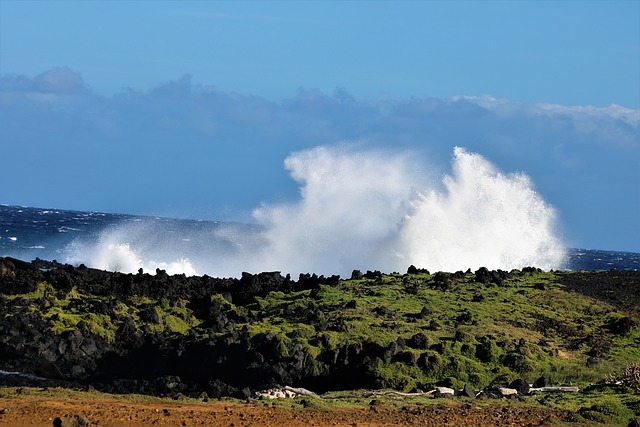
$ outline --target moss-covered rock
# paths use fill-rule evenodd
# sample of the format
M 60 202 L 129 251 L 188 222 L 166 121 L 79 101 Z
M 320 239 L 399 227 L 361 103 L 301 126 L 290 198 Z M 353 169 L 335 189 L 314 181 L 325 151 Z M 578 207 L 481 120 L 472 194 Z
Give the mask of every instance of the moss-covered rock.
M 640 283 L 640 272 L 545 272 L 535 269 L 507 272 L 486 270 L 430 274 L 425 270 L 412 269 L 409 274 L 358 273 L 348 280 L 303 274 L 297 282 L 278 273 L 244 274 L 241 279 L 112 273 L 52 264 L 40 269 L 26 263 L 12 266 L 0 279 L 0 369 L 53 374 L 70 381 L 94 381 L 148 393 L 159 390 L 155 378 L 180 377 L 181 392 L 202 391 L 215 395 L 222 390 L 243 390 L 287 382 L 319 391 L 367 387 L 390 387 L 407 390 L 444 381 L 480 389 L 499 379 L 507 384 L 517 379 L 532 382 L 543 375 L 550 384 L 571 383 L 584 385 L 596 382 L 640 359 L 639 301 L 625 292 Z M 582 417 L 606 415 L 606 409 L 583 405 Z

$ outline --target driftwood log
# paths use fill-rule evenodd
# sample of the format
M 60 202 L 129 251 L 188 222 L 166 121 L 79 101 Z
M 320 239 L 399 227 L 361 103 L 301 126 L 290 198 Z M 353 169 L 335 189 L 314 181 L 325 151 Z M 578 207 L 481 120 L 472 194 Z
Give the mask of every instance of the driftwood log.
M 456 390 L 446 387 L 440 387 L 426 392 L 421 391 L 410 393 L 401 392 L 393 390 L 386 390 L 366 392 L 359 394 L 342 394 L 338 395 L 322 396 L 304 388 L 297 388 L 286 386 L 281 389 L 271 389 L 256 393 L 257 397 L 273 399 L 288 398 L 294 398 L 300 395 L 323 399 L 358 398 L 363 397 L 397 396 L 406 397 L 413 397 L 433 395 L 438 397 L 453 396 L 461 396 L 476 397 L 484 393 L 483 391 L 478 392 L 468 391 L 464 389 L 460 390 Z M 528 394 L 550 392 L 579 392 L 580 388 L 573 386 L 567 387 L 546 387 L 530 388 Z M 499 395 L 505 397 L 516 396 L 520 393 L 515 389 L 502 387 L 493 390 Z
M 303 395 L 313 397 L 319 397 L 317 394 L 304 388 L 296 388 L 288 386 L 283 387 L 285 390 L 296 394 L 297 395 Z
M 530 388 L 530 393 L 541 392 L 578 392 L 581 390 L 577 387 L 573 386 L 568 386 L 570 387 L 548 387 Z

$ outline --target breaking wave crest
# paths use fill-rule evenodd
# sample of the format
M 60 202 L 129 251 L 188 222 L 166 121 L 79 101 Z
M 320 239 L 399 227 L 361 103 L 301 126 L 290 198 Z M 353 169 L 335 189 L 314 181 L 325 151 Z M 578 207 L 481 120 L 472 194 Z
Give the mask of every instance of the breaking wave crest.
M 160 254 L 155 248 L 155 252 L 144 259 L 139 248 L 137 253 L 134 247 L 139 246 L 139 241 L 131 243 L 129 238 L 125 238 L 122 234 L 122 227 L 116 230 L 104 231 L 97 243 L 85 244 L 76 241 L 66 247 L 67 261 L 73 264 L 79 264 L 83 263 L 92 267 L 104 270 L 131 273 L 137 272 L 141 269 L 148 272 L 155 272 L 157 268 L 164 270 L 169 274 L 176 274 L 197 275 L 198 273 L 188 258 L 184 257 L 174 258 L 169 254 Z
M 399 233 L 399 257 L 411 263 L 426 265 L 436 270 L 448 271 L 485 266 L 491 268 L 509 269 L 535 266 L 544 269 L 560 268 L 565 261 L 565 247 L 557 237 L 555 211 L 534 191 L 532 182 L 526 175 L 519 173 L 505 175 L 478 154 L 469 153 L 457 147 L 454 151 L 453 174 L 443 179 L 445 191 L 429 190 L 413 203 L 412 210 L 404 220 Z
M 458 148 L 454 148 L 451 173 L 436 180 L 427 178 L 434 173 L 410 153 L 394 153 L 379 151 L 359 151 L 347 146 L 322 147 L 291 154 L 285 161 L 285 167 L 300 186 L 299 200 L 290 203 L 262 205 L 252 213 L 258 225 L 218 224 L 209 228 L 182 225 L 180 230 L 168 230 L 160 224 L 131 223 L 104 230 L 97 243 L 69 245 L 67 252 L 70 261 L 108 270 L 135 272 L 140 268 L 153 272 L 157 267 L 170 273 L 203 274 L 238 277 L 242 272 L 279 271 L 292 274 L 307 273 L 349 275 L 353 269 L 392 271 L 405 271 L 409 265 L 436 271 L 454 271 L 484 267 L 507 270 L 533 265 L 546 270 L 562 268 L 566 257 L 564 245 L 558 236 L 556 211 L 536 192 L 530 179 L 522 173 L 504 174 L 480 155 Z

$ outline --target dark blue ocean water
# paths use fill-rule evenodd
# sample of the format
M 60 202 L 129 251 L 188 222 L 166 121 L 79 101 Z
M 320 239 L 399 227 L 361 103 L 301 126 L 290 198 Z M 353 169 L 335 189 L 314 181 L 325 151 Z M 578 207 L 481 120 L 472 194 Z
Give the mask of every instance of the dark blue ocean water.
M 160 267 L 170 272 L 199 273 L 192 268 L 192 261 L 207 256 L 206 262 L 215 266 L 217 260 L 215 254 L 225 254 L 219 257 L 221 263 L 233 258 L 233 253 L 242 253 L 242 245 L 260 245 L 259 227 L 255 225 L 104 213 L 0 205 L 0 256 L 9 256 L 28 261 L 38 258 L 74 264 L 84 263 L 91 267 L 125 271 L 137 271 L 141 264 L 148 268 Z M 640 270 L 640 253 L 570 248 L 564 269 L 593 271 L 614 269 L 631 270 Z M 123 235 L 127 241 L 136 242 L 135 252 L 130 246 L 117 243 Z M 239 243 L 238 235 L 246 236 Z M 234 239 L 228 238 L 233 233 Z

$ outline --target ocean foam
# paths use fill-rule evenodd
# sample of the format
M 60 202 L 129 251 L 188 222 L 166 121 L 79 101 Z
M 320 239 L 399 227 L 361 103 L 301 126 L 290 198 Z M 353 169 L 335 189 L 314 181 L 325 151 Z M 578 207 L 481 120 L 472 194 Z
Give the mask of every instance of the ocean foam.
M 191 276 L 199 274 L 191 263 L 188 258 L 178 255 L 174 257 L 170 252 L 170 247 L 161 254 L 158 250 L 161 245 L 154 247 L 152 253 L 144 250 L 144 234 L 150 230 L 141 230 L 134 226 L 121 225 L 109 228 L 102 232 L 97 242 L 75 240 L 64 249 L 65 261 L 72 264 L 84 264 L 91 267 L 111 271 L 117 271 L 127 273 L 136 273 L 139 269 L 155 275 L 156 269 L 164 270 L 169 274 L 183 274 Z

